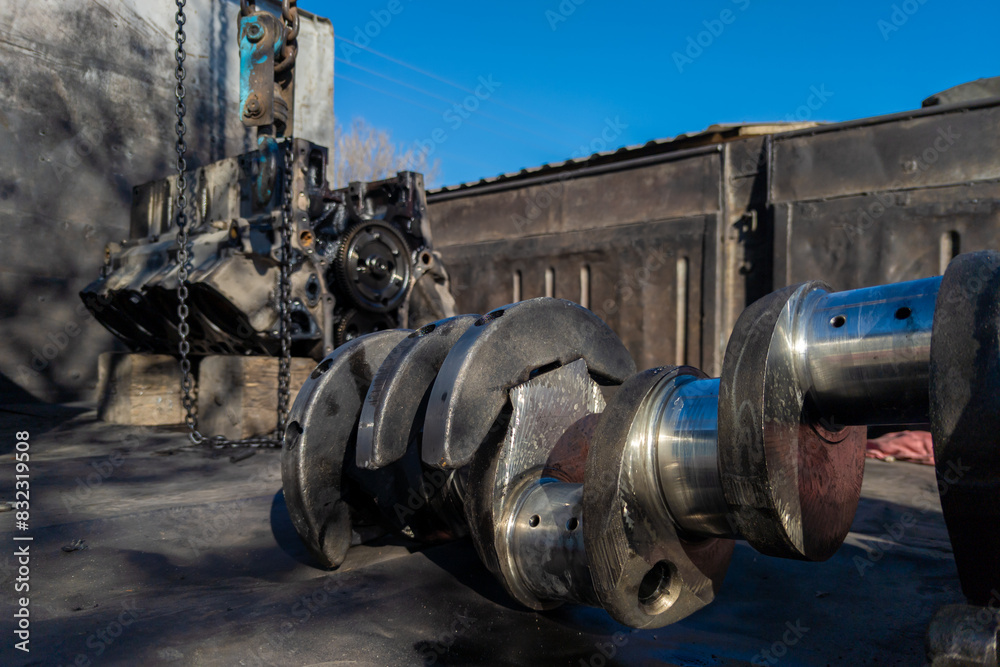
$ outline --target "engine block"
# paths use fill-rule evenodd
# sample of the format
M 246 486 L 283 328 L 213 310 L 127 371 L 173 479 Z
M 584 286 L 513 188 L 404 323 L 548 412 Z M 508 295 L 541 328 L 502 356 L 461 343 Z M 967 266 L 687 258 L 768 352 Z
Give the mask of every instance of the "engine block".
M 292 355 L 320 358 L 340 344 L 367 333 L 399 327 L 417 326 L 454 314 L 454 302 L 448 290 L 448 277 L 439 255 L 433 250 L 422 174 L 402 171 L 394 178 L 331 190 L 325 177 L 329 150 L 303 140 L 293 140 L 292 251 L 289 304 L 292 326 Z M 192 354 L 276 354 L 280 348 L 278 284 L 284 175 L 281 145 L 266 137 L 255 151 L 193 169 L 188 177 L 192 248 L 189 297 Z M 107 245 L 101 275 L 80 294 L 95 317 L 133 351 L 172 354 L 177 348 L 178 231 L 175 224 L 176 176 L 134 188 L 129 239 Z

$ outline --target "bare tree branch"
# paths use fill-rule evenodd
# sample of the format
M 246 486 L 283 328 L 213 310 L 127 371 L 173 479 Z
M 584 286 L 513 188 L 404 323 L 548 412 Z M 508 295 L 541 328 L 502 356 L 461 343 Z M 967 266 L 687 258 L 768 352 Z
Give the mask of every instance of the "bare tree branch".
M 393 143 L 390 134 L 385 130 L 376 128 L 360 117 L 355 117 L 346 129 L 339 123 L 335 129 L 334 166 L 334 187 L 343 187 L 354 181 L 374 181 L 394 176 L 399 171 L 416 171 L 422 173 L 426 184 L 431 184 L 438 178 L 440 170 L 440 159 L 428 164 L 426 153 Z

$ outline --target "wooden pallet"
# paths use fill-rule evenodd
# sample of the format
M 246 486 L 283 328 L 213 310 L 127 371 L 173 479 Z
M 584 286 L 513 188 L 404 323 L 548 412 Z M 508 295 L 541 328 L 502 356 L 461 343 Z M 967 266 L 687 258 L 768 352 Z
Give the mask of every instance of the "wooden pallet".
M 234 439 L 262 436 L 271 433 L 276 426 L 278 359 L 271 357 L 254 357 L 231 355 L 217 355 L 201 358 L 197 365 L 199 430 L 206 435 L 220 435 Z M 185 422 L 180 387 L 181 376 L 177 361 L 173 356 L 130 353 L 104 353 L 99 356 L 98 417 L 105 422 L 129 425 L 180 425 Z M 293 358 L 291 366 L 290 397 L 291 402 L 317 363 L 309 358 Z
M 180 389 L 181 375 L 177 360 L 170 355 L 160 355 L 105 352 L 99 355 L 98 366 L 97 402 L 98 419 L 111 423 L 131 425 L 172 425 L 185 423 Z
M 199 425 L 201 432 L 207 435 L 222 435 L 233 440 L 270 434 L 276 427 L 278 359 L 273 357 L 219 355 L 202 358 L 199 369 Z M 302 385 L 316 366 L 316 362 L 309 358 L 293 358 L 291 363 L 290 406 Z

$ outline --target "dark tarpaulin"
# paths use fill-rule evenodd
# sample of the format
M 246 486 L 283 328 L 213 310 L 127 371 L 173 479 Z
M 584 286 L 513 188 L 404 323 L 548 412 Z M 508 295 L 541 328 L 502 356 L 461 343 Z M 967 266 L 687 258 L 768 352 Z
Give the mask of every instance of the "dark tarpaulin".
M 545 613 L 532 613 L 513 602 L 479 562 L 469 541 L 426 548 L 401 540 L 383 539 L 353 548 L 341 569 L 329 572 L 313 566 L 292 529 L 280 492 L 279 451 L 262 451 L 232 464 L 233 450 L 177 449 L 188 443 L 180 431 L 115 426 L 97 422 L 89 406 L 7 405 L 0 414 L 4 443 L 0 499 L 13 500 L 13 433 L 23 429 L 31 433 L 31 521 L 31 565 L 31 654 L 13 650 L 11 613 L 3 613 L 2 664 L 9 665 L 78 664 L 281 665 L 408 665 L 431 664 L 551 665 L 673 664 L 680 665 L 924 665 L 924 637 L 932 615 L 942 605 L 962 600 L 931 467 L 869 460 L 860 508 L 847 542 L 831 560 L 818 564 L 765 558 L 740 541 L 720 596 L 712 605 L 674 626 L 640 632 L 616 624 L 601 610 L 570 605 Z M 4 552 L 1 558 L 3 599 L 11 604 L 17 569 L 12 546 L 13 512 L 0 513 Z

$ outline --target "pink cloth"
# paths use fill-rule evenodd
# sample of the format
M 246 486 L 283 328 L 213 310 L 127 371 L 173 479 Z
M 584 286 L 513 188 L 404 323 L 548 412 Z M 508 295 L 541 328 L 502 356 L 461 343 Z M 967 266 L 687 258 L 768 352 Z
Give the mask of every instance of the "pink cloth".
M 903 431 L 884 434 L 878 438 L 867 440 L 866 457 L 882 460 L 892 457 L 893 459 L 931 465 L 935 464 L 933 445 L 931 434 L 925 431 Z

